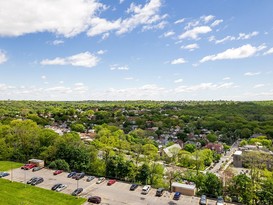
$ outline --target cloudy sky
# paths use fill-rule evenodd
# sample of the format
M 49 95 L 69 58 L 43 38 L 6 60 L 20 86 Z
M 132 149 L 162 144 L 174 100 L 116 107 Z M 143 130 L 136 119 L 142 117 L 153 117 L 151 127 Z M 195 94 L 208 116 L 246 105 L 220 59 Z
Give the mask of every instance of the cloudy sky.
M 268 0 L 167 0 L 30 0 L 26 1 L 18 0 L 0 1 L 0 100 L 27 100 L 242 100 L 273 100 L 273 0 Z

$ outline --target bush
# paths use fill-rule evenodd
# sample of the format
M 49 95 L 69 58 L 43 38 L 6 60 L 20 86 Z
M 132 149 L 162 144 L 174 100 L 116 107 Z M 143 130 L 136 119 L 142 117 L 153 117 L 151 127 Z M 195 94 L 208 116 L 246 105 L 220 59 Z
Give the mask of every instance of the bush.
M 49 164 L 49 168 L 54 169 L 58 169 L 66 171 L 70 171 L 69 165 L 65 160 L 59 159 L 57 160 L 56 160 L 52 162 Z

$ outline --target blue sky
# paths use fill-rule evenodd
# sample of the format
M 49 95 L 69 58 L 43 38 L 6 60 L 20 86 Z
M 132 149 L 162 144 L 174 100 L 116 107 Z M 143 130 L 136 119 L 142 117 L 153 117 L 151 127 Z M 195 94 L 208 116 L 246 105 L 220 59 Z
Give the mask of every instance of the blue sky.
M 194 0 L 190 1 L 182 0 L 56 0 L 30 0 L 26 1 L 14 0 L 0 1 L 0 100 L 27 100 L 238 100 L 242 101 L 251 100 L 273 100 L 273 0 Z

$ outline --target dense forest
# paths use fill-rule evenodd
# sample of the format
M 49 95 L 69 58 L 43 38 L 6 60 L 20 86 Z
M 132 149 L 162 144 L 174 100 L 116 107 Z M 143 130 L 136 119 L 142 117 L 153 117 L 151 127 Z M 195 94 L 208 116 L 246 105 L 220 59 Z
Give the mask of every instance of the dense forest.
M 52 102 L 30 101 L 0 101 L 0 160 L 8 160 L 24 162 L 31 158 L 39 158 L 44 160 L 49 167 L 63 169 L 68 171 L 73 170 L 80 171 L 99 176 L 105 176 L 122 180 L 144 184 L 148 183 L 156 187 L 164 187 L 169 188 L 169 184 L 174 180 L 182 180 L 187 179 L 196 183 L 199 194 L 208 193 L 217 196 L 222 194 L 239 197 L 241 202 L 248 204 L 269 204 L 273 197 L 268 195 L 268 191 L 273 188 L 272 172 L 266 171 L 264 177 L 259 179 L 238 175 L 230 178 L 229 185 L 224 187 L 221 179 L 211 173 L 203 174 L 198 172 L 220 158 L 216 153 L 203 147 L 208 142 L 223 142 L 226 149 L 238 139 L 245 139 L 244 142 L 255 142 L 249 138 L 254 134 L 260 134 L 267 137 L 267 148 L 272 150 L 273 128 L 273 101 L 253 102 L 234 102 L 230 101 L 194 102 L 137 101 L 97 102 L 90 101 L 78 102 Z M 179 141 L 183 143 L 192 141 L 201 143 L 200 149 L 190 143 L 185 145 L 184 150 L 173 154 L 173 157 L 169 158 L 160 154 L 160 146 L 166 147 Z M 167 164 L 181 167 L 184 171 L 165 170 Z M 60 135 L 48 127 L 64 128 L 67 131 Z M 259 188 L 259 192 L 252 191 L 250 195 L 246 195 L 247 189 L 241 187 L 247 187 L 253 190 L 254 185 Z M 81 139 L 81 133 L 86 134 L 93 134 L 88 142 Z M 206 139 L 198 137 L 207 132 Z M 163 144 L 162 136 L 168 136 Z

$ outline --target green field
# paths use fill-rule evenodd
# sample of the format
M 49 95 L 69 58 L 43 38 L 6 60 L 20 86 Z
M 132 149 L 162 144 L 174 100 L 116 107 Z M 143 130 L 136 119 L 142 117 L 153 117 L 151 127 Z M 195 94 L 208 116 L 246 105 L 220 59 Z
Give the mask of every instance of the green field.
M 83 198 L 76 198 L 72 196 L 60 193 L 54 192 L 50 190 L 43 189 L 38 187 L 34 187 L 29 185 L 25 186 L 25 184 L 15 182 L 11 182 L 8 180 L 4 179 L 0 179 L 0 205 L 33 205 L 31 204 L 40 205 L 78 205 L 82 204 L 87 200 Z
M 11 168 L 13 169 L 21 167 L 23 165 L 22 163 L 7 161 L 0 161 L 0 171 L 6 171 L 11 170 Z

